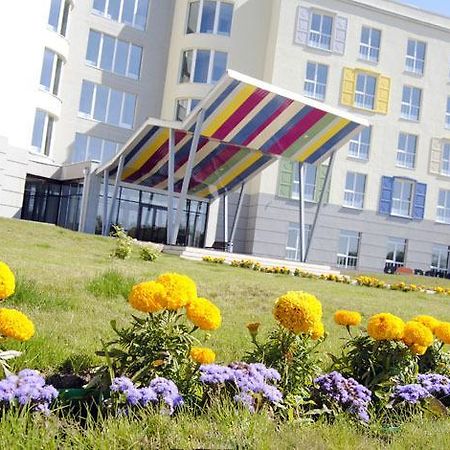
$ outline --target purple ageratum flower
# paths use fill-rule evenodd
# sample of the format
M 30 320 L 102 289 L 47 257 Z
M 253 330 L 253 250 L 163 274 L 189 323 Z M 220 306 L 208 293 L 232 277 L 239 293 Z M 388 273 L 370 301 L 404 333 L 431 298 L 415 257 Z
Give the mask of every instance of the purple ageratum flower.
M 248 393 L 242 392 L 234 396 L 234 400 L 239 404 L 241 404 L 251 412 L 255 412 L 255 401 L 254 397 L 250 394 Z
M 124 393 L 128 390 L 134 388 L 134 385 L 132 381 L 127 377 L 121 376 L 123 377 L 117 377 L 113 379 L 111 384 L 110 389 L 113 392 Z
M 208 364 L 204 365 L 201 365 L 199 369 L 200 373 L 200 382 L 207 384 L 221 384 L 230 381 L 234 381 L 234 373 L 232 369 L 226 366 L 222 366 L 215 364 Z
M 439 399 L 442 399 L 450 396 L 450 378 L 439 374 L 419 374 L 418 377 L 418 383 L 427 390 L 430 394 Z
M 392 396 L 393 399 L 399 402 L 405 402 L 413 405 L 431 396 L 429 392 L 422 385 L 418 384 L 408 384 L 410 385 L 396 386 L 394 389 Z
M 0 381 L 0 402 L 10 402 L 15 398 L 16 383 L 9 379 L 10 377 L 7 378 Z
M 140 404 L 144 407 L 148 405 L 149 403 L 153 403 L 157 402 L 158 398 L 157 394 L 156 393 L 152 388 L 148 387 L 146 388 L 142 388 L 138 390 L 140 394 L 140 398 L 139 400 Z
M 181 406 L 183 403 L 183 399 L 179 392 L 177 387 L 174 382 L 165 378 L 161 377 L 157 377 L 151 381 L 149 387 L 155 392 L 159 399 L 162 399 L 169 408 L 169 414 L 173 414 L 174 411 L 177 406 Z
M 264 380 L 265 381 L 278 381 L 282 378 L 281 377 L 279 373 L 276 369 L 271 368 L 267 368 L 264 364 L 260 363 L 251 363 L 253 364 L 249 364 L 249 369 L 250 373 L 255 374 L 255 373 L 260 375 Z

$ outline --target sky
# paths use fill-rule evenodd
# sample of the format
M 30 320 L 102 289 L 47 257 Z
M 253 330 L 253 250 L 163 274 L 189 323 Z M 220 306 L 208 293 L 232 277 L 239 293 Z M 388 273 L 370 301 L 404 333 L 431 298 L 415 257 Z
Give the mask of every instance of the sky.
M 426 10 L 428 10 L 442 14 L 450 17 L 450 0 L 395 0 L 397 1 L 414 6 L 416 6 Z

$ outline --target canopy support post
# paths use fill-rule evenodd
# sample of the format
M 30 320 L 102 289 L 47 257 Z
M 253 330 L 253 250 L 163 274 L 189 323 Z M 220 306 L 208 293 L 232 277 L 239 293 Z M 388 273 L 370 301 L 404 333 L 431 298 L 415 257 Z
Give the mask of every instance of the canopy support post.
M 333 151 L 330 156 L 329 163 L 326 172 L 322 190 L 320 194 L 319 199 L 314 217 L 313 223 L 311 229 L 309 242 L 307 243 L 304 262 L 306 262 L 308 257 L 311 244 L 316 227 L 320 211 L 323 204 L 324 197 L 329 185 L 330 176 L 335 156 L 335 151 Z
M 167 227 L 167 232 L 166 243 L 169 244 L 172 242 L 174 220 L 174 157 L 175 135 L 175 131 L 172 127 L 169 131 L 169 144 L 168 167 L 168 204 Z
M 298 163 L 299 187 L 299 226 L 300 240 L 299 238 L 300 261 L 303 262 L 305 261 L 305 252 L 306 248 L 305 237 L 305 222 L 304 199 L 304 165 L 303 161 Z
M 186 165 L 186 170 L 182 185 L 182 187 L 178 202 L 173 233 L 171 237 L 171 244 L 176 245 L 179 230 L 181 222 L 181 218 L 185 205 L 192 172 L 193 165 L 200 137 L 200 133 L 203 123 L 205 113 L 204 109 L 200 109 L 197 118 L 195 129 L 192 140 L 188 159 Z
M 223 196 L 223 222 L 224 250 L 228 252 L 229 251 L 228 246 L 229 242 L 228 225 L 228 194 L 225 190 L 225 192 Z
M 103 183 L 104 183 L 103 190 L 103 196 L 104 200 L 103 209 L 102 232 L 102 235 L 105 236 L 107 235 L 107 226 L 106 221 L 107 223 L 108 209 L 108 205 L 109 183 L 109 170 L 105 170 L 104 172 L 104 176 Z
M 242 207 L 243 199 L 243 195 L 245 184 L 243 182 L 240 189 L 238 201 L 235 214 L 233 221 L 230 238 L 228 244 L 228 250 L 231 254 L 233 251 L 234 243 L 234 239 L 237 227 L 237 225 Z
M 121 155 L 119 161 L 116 176 L 114 188 L 112 198 L 111 204 L 108 217 L 108 222 L 107 220 L 105 233 L 106 235 L 109 231 L 112 222 L 115 209 L 116 199 L 118 192 L 120 181 L 122 174 L 124 162 L 124 157 L 125 156 Z

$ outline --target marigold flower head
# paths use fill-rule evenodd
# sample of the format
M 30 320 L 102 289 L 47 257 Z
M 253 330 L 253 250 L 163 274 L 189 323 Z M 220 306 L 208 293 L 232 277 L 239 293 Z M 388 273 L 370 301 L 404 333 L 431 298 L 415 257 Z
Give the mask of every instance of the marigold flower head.
M 204 298 L 196 298 L 189 303 L 186 308 L 187 314 L 187 318 L 196 326 L 203 330 L 214 330 L 220 327 L 221 323 L 221 316 L 220 309 L 210 301 Z
M 441 322 L 435 318 L 431 316 L 427 315 L 419 315 L 411 320 L 416 321 L 422 324 L 428 328 L 433 332 L 436 327 Z
M 19 311 L 14 309 L 0 308 L 0 336 L 8 337 L 20 341 L 27 341 L 34 335 L 35 331 L 34 324 L 26 315 Z
M 276 299 L 273 314 L 276 320 L 285 328 L 297 334 L 302 333 L 313 333 L 317 323 L 321 321 L 322 315 L 322 306 L 320 302 L 314 295 L 301 291 L 290 291 Z
M 430 329 L 421 323 L 416 321 L 409 321 L 405 324 L 403 340 L 406 345 L 410 346 L 414 344 L 423 347 L 427 347 L 431 345 L 433 341 L 433 335 Z
M 405 325 L 402 319 L 392 314 L 388 313 L 380 313 L 373 316 L 369 318 L 367 331 L 372 338 L 376 340 L 398 340 L 402 339 L 404 331 Z
M 209 348 L 203 347 L 192 347 L 190 353 L 191 358 L 196 362 L 199 364 L 211 364 L 215 361 L 216 357 L 216 355 L 214 351 Z
M 409 348 L 414 355 L 421 355 L 425 354 L 428 348 L 429 347 L 423 346 L 421 346 L 417 344 L 412 344 Z
M 132 307 L 140 311 L 148 313 L 153 313 L 161 310 L 165 307 L 166 301 L 166 291 L 162 285 L 153 281 L 147 281 L 134 285 L 129 295 L 128 300 Z
M 440 322 L 438 326 L 437 325 L 434 331 L 436 337 L 441 341 L 446 344 L 450 344 L 450 323 L 448 322 Z
M 15 278 L 13 273 L 7 264 L 1 261 L 0 262 L 0 301 L 5 299 L 13 294 L 15 290 Z
M 246 326 L 251 336 L 256 336 L 258 333 L 259 328 L 261 324 L 260 322 L 254 322 L 252 323 L 248 323 Z
M 316 340 L 317 340 L 323 337 L 325 333 L 323 322 L 319 321 L 320 322 L 316 322 L 311 333 L 311 339 Z
M 339 325 L 346 326 L 358 326 L 361 322 L 361 315 L 359 312 L 353 311 L 343 310 L 339 310 L 335 312 L 334 317 L 335 323 Z
M 194 281 L 185 275 L 174 273 L 166 273 L 159 276 L 156 280 L 156 282 L 161 284 L 164 288 L 166 293 L 165 308 L 171 310 L 176 310 L 186 305 L 197 297 L 197 289 Z

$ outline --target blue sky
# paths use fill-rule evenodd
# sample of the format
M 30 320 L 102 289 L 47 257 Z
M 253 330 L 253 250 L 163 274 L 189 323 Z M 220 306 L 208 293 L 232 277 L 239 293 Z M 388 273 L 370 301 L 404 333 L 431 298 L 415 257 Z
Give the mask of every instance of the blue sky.
M 397 0 L 399 2 L 419 7 L 423 9 L 428 10 L 449 16 L 450 17 L 450 0 Z

